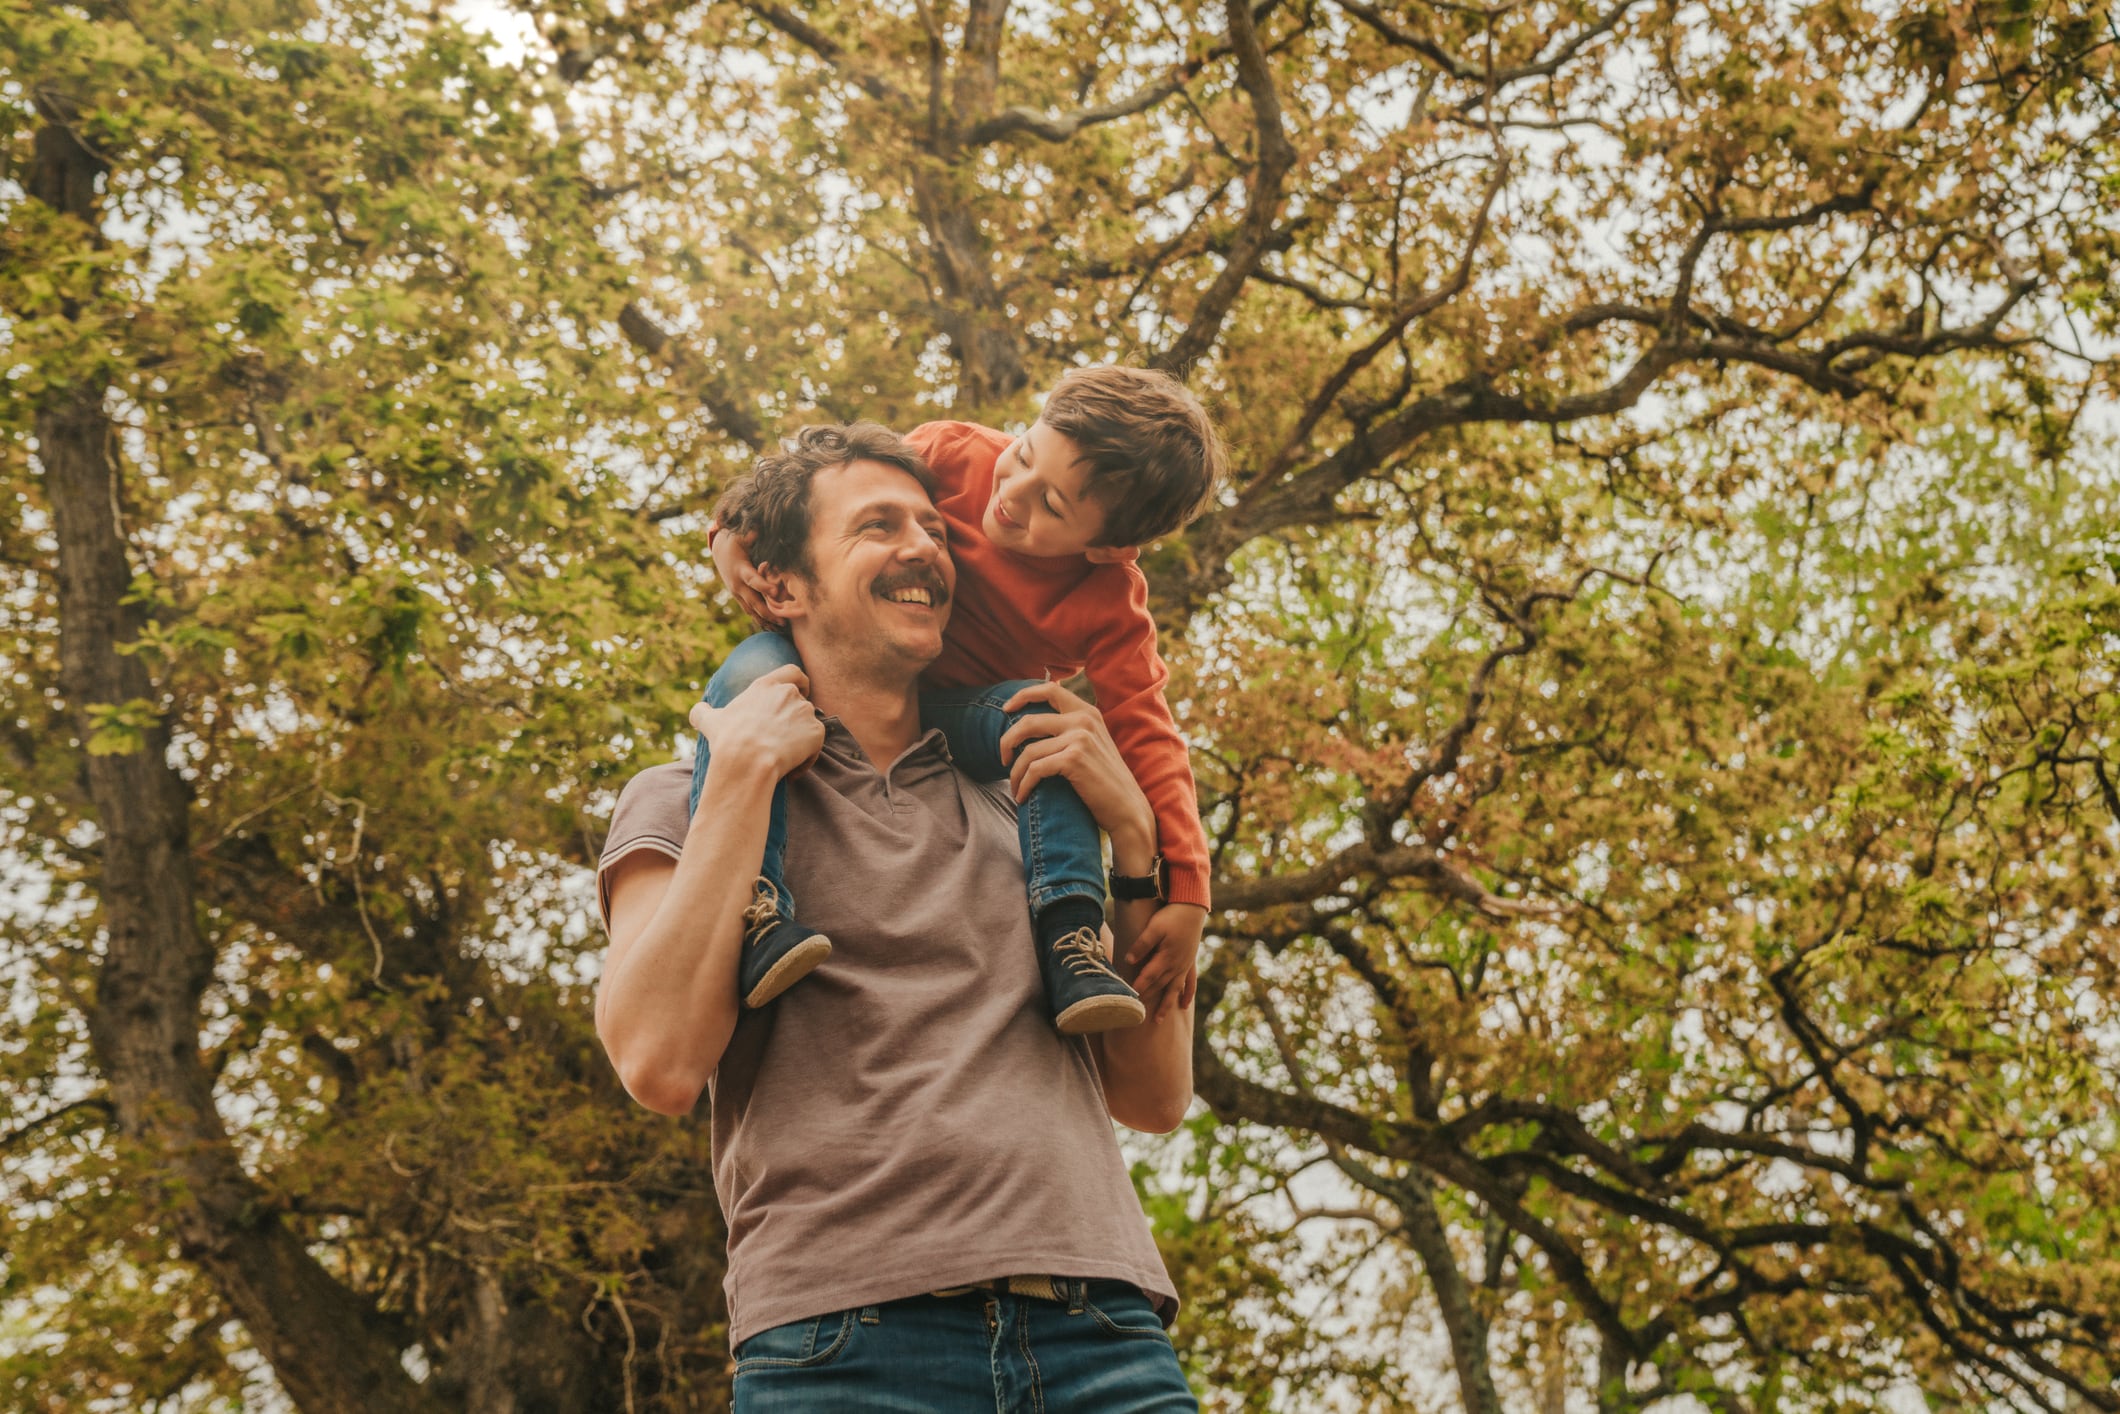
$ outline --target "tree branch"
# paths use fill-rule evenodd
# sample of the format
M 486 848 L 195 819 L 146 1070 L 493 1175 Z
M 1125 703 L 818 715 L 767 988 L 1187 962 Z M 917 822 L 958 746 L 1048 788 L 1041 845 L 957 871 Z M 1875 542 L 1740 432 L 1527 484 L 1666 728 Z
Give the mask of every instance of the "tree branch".
M 1239 78 L 1253 109 L 1258 146 L 1257 160 L 1249 186 L 1247 208 L 1237 240 L 1222 271 L 1196 306 L 1186 328 L 1171 347 L 1152 361 L 1155 367 L 1183 379 L 1217 339 L 1223 322 L 1266 251 L 1283 198 L 1283 185 L 1296 157 L 1286 132 L 1277 91 L 1248 6 L 1241 0 L 1225 0 L 1231 45 L 1237 57 Z

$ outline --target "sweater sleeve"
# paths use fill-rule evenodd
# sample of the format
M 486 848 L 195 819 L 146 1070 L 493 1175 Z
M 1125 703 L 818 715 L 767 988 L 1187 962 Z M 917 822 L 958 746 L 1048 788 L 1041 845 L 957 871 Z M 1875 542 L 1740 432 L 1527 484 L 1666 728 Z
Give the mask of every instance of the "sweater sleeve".
M 981 430 L 977 425 L 953 421 L 935 421 L 919 425 L 905 435 L 905 439 L 923 458 L 937 481 L 937 501 L 957 494 L 964 488 L 968 470 L 967 443 L 972 435 Z
M 1210 873 L 1207 847 L 1187 745 L 1174 722 L 1165 694 L 1168 672 L 1157 651 L 1155 623 L 1148 609 L 1146 579 L 1133 563 L 1116 566 L 1125 575 L 1124 604 L 1112 604 L 1098 615 L 1109 626 L 1087 645 L 1084 666 L 1115 744 L 1151 804 L 1158 824 L 1158 845 L 1168 867 L 1168 901 L 1210 907 Z

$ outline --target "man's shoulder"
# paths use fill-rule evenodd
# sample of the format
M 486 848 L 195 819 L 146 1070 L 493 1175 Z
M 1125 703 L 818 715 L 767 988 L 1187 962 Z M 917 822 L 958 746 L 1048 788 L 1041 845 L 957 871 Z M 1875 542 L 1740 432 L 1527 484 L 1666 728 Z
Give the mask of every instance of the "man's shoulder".
M 686 808 L 690 793 L 691 763 L 680 759 L 651 765 L 635 773 L 620 791 L 599 863 L 605 867 L 623 854 L 644 845 L 664 847 L 673 854 L 682 847 L 688 824 Z
M 956 771 L 961 784 L 969 794 L 980 798 L 995 811 L 1013 824 L 1019 808 L 1006 778 L 996 781 L 981 781 L 958 767 Z

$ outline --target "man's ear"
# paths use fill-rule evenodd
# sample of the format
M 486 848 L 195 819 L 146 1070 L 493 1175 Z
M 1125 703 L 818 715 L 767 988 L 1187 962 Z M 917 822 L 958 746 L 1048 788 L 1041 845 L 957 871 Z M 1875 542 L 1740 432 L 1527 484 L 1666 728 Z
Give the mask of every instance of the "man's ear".
M 798 588 L 800 577 L 770 564 L 760 564 L 755 567 L 765 586 L 761 596 L 775 617 L 785 620 L 789 618 L 791 609 L 800 610 L 805 602 L 800 595 Z
M 1117 563 L 1133 557 L 1136 553 L 1134 547 L 1122 547 L 1090 546 L 1083 552 L 1086 559 L 1095 564 Z

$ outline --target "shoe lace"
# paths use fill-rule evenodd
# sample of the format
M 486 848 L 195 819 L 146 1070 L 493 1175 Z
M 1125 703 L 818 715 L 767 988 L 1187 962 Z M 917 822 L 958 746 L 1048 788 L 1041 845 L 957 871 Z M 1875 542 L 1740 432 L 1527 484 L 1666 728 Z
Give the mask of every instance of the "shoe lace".
M 766 931 L 781 920 L 781 894 L 767 878 L 760 876 L 756 881 L 754 899 L 746 908 L 742 916 L 745 927 L 745 941 L 747 945 L 757 942 Z
M 1104 942 L 1101 929 L 1085 926 L 1062 936 L 1053 945 L 1055 955 L 1077 976 L 1102 975 L 1121 981 L 1109 962 L 1110 955 Z

